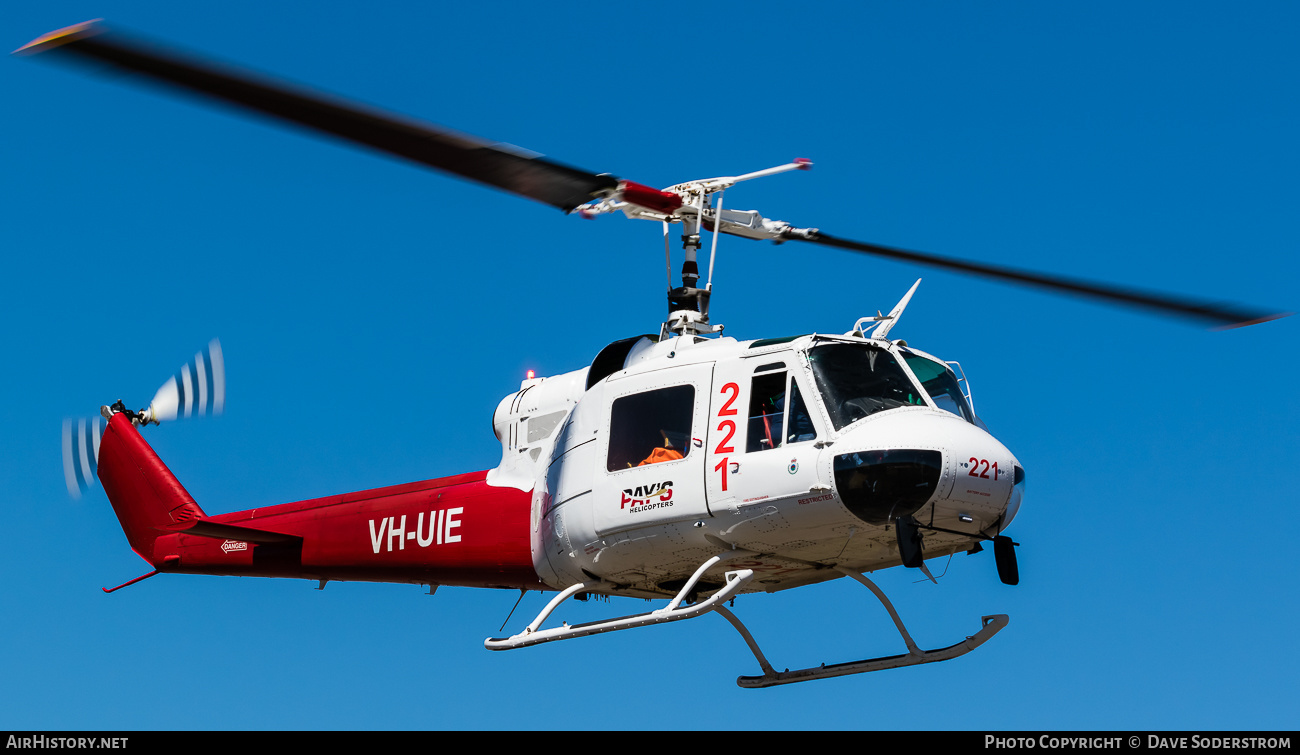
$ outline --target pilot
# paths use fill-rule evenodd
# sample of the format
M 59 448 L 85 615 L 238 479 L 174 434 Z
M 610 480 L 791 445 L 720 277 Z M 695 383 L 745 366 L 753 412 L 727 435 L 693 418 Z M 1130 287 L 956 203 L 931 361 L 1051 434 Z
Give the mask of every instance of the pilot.
M 647 457 L 637 465 L 642 466 L 676 460 L 683 458 L 683 454 L 676 450 L 665 432 L 661 430 L 660 432 L 664 439 L 663 446 L 655 447 Z

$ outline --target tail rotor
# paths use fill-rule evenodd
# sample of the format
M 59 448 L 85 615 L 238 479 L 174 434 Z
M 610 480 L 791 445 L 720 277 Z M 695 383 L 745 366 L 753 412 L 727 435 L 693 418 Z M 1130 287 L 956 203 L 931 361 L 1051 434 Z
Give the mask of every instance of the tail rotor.
M 127 410 L 120 400 L 110 406 L 101 406 L 101 417 L 64 420 L 62 436 L 62 455 L 65 481 L 70 495 L 78 500 L 96 482 L 99 447 L 106 421 L 119 412 L 125 414 L 137 425 L 157 424 L 177 419 L 221 414 L 224 408 L 225 394 L 224 360 L 219 340 L 213 339 L 159 388 L 148 407 L 139 411 Z
M 65 481 L 70 495 L 78 500 L 93 483 L 97 472 L 97 461 L 100 441 L 104 425 L 100 418 L 83 419 L 77 420 L 65 419 L 63 424 L 62 439 L 62 450 Z
M 157 423 L 176 419 L 221 414 L 224 407 L 225 389 L 224 362 L 219 340 L 213 339 L 203 350 L 198 353 L 158 390 L 148 408 L 141 413 L 141 424 Z

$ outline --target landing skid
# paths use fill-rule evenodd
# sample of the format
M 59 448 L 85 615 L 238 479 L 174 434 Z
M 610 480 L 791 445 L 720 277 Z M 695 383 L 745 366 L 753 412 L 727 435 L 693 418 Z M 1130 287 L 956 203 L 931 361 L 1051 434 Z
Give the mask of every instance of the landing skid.
M 762 688 L 797 682 L 855 674 L 949 660 L 965 654 L 978 647 L 996 634 L 1009 623 L 1009 616 L 1002 614 L 981 617 L 982 627 L 976 634 L 968 637 L 963 641 L 940 649 L 921 650 L 910 636 L 890 601 L 874 583 L 863 575 L 838 566 L 837 570 L 861 583 L 873 592 L 889 613 L 908 649 L 908 653 L 904 654 L 794 670 L 776 671 L 766 659 L 751 635 L 737 617 L 724 607 L 720 606 L 714 609 L 731 623 L 743 637 L 764 671 L 763 676 L 742 676 L 737 678 L 737 685 L 744 688 Z
M 705 600 L 683 607 L 701 577 L 720 562 L 741 555 L 753 555 L 746 551 L 735 550 L 711 558 L 702 564 L 665 608 L 645 613 L 571 626 L 567 624 L 552 629 L 540 629 L 541 625 L 559 605 L 569 598 L 583 592 L 606 592 L 616 588 L 615 584 L 600 580 L 576 584 L 559 593 L 523 631 L 511 637 L 485 639 L 484 646 L 491 650 L 508 650 L 554 641 L 698 617 L 713 612 L 720 614 L 739 632 L 755 656 L 764 672 L 762 676 L 740 676 L 736 683 L 743 688 L 760 688 L 811 680 L 949 660 L 963 655 L 980 646 L 1008 624 L 1010 619 L 1003 614 L 982 617 L 982 627 L 977 633 L 954 645 L 934 650 L 921 650 L 912 639 L 891 603 L 880 589 L 863 575 L 841 567 L 833 567 L 864 585 L 874 593 L 889 613 L 908 649 L 906 654 L 794 670 L 776 671 L 767 660 L 744 624 L 723 605 L 753 579 L 754 571 L 746 569 L 726 572 L 724 586 Z

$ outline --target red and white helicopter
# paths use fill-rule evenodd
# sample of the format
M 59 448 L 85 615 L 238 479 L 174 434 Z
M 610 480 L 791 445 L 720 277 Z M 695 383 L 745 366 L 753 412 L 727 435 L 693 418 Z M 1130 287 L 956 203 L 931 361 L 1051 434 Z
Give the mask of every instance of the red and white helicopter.
M 100 419 L 65 423 L 63 455 L 67 488 L 77 496 L 99 477 L 134 551 L 151 564 L 155 573 L 288 577 L 320 581 L 370 581 L 554 591 L 556 597 L 517 635 L 485 640 L 488 649 L 501 650 L 719 613 L 740 632 L 764 673 L 737 679 L 742 687 L 761 687 L 945 660 L 977 648 L 1008 624 L 1007 615 L 982 616 L 979 631 L 946 649 L 920 650 L 883 593 L 864 573 L 901 565 L 930 575 L 925 560 L 978 549 L 991 540 L 1001 581 L 1019 582 L 1013 541 L 1005 534 L 1024 500 L 1025 470 L 978 418 L 962 368 L 889 337 L 918 286 L 914 285 L 890 312 L 858 319 L 847 332 L 737 341 L 709 320 L 712 268 L 720 235 L 827 245 L 1147 308 L 1232 328 L 1281 317 L 853 241 L 723 206 L 724 191 L 740 182 L 812 166 L 807 159 L 743 175 L 689 181 L 660 190 L 612 176 L 577 170 L 506 145 L 494 144 L 186 58 L 89 22 L 45 35 L 18 51 L 108 66 L 215 98 L 589 217 L 615 212 L 662 223 L 668 276 L 668 316 L 657 331 L 607 344 L 586 369 L 528 380 L 500 402 L 492 419 L 503 460 L 492 470 L 212 516 L 199 506 L 140 435 L 138 427 L 223 410 L 225 361 L 215 340 L 168 381 L 144 410 L 105 405 Z M 783 590 L 842 577 L 863 583 L 888 610 L 908 650 L 901 655 L 778 672 L 726 603 L 739 594 Z M 669 600 L 658 610 L 580 625 L 542 626 L 563 600 L 590 594 Z M 680 285 L 672 285 L 671 227 L 681 225 Z M 703 230 L 712 231 L 710 265 L 703 287 L 698 260 Z

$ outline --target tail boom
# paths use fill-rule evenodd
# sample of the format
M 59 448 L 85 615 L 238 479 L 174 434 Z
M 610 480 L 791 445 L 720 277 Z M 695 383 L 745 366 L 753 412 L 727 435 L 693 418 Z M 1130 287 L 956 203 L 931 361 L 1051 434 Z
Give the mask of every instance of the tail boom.
M 516 489 L 489 486 L 483 471 L 208 517 L 123 415 L 115 415 L 101 442 L 99 475 L 134 550 L 161 572 L 301 578 L 315 580 L 368 581 L 546 590 L 533 568 L 529 538 L 531 495 Z

